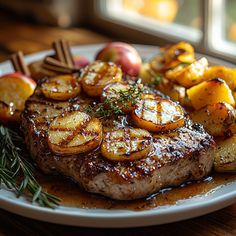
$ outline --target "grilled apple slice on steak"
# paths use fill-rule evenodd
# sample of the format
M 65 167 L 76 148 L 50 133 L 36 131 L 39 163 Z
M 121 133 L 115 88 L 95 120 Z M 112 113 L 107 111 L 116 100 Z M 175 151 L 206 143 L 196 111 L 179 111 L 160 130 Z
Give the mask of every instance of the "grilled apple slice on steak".
M 62 76 L 58 76 L 47 79 L 42 85 L 42 91 L 44 95 L 48 98 L 56 100 L 67 100 L 76 96 L 80 93 L 81 89 L 81 87 L 76 78 L 75 78 L 71 75 L 60 75 Z
M 85 113 L 78 111 L 74 111 L 69 113 L 65 113 L 60 116 L 56 117 L 52 122 L 49 127 L 48 134 L 48 143 L 50 148 L 54 153 L 61 154 L 76 154 L 86 152 L 96 148 L 100 143 L 102 139 L 102 126 L 100 122 L 97 118 L 92 118 Z
M 145 129 L 152 132 L 165 132 L 169 130 L 173 130 L 183 126 L 185 122 L 184 117 L 184 112 L 181 107 L 176 103 L 170 100 L 161 98 L 155 99 L 144 99 L 139 102 L 138 103 L 132 113 L 132 117 L 136 125 L 141 128 Z
M 136 128 L 127 127 L 125 128 L 111 131 L 106 133 L 105 137 L 104 137 L 101 149 L 102 155 L 108 159 L 115 161 L 127 161 L 140 159 L 146 157 L 152 149 L 152 145 L 151 143 L 152 137 L 148 131 L 142 129 Z
M 101 98 L 102 103 L 103 102 L 107 99 L 111 101 L 115 100 L 113 102 L 117 104 L 111 104 L 114 105 L 119 106 L 123 111 L 124 112 L 131 112 L 136 101 L 135 97 L 136 98 L 138 98 L 139 94 L 139 92 L 138 88 L 132 87 L 132 85 L 127 84 L 119 82 L 117 82 L 109 85 L 104 88 Z M 122 100 L 121 98 L 122 96 Z
M 107 62 L 95 61 L 86 67 L 81 75 L 81 79 L 83 90 L 90 96 L 99 96 L 102 94 L 103 88 L 107 86 L 109 84 L 116 82 L 120 82 L 122 79 L 122 72 L 120 68 L 118 66 L 111 62 Z

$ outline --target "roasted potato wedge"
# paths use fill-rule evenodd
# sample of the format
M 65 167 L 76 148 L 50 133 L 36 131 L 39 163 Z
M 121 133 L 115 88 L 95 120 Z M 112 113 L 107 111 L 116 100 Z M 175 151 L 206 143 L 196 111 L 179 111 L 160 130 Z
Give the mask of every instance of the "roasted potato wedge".
M 59 76 L 53 77 L 48 79 L 41 85 L 43 94 L 45 95 L 45 97 L 56 100 L 62 100 L 60 101 L 68 100 L 68 99 L 76 97 L 80 92 L 81 91 L 81 87 L 77 79 L 75 78 L 71 75 L 61 75 Z
M 62 155 L 68 155 L 81 153 L 93 150 L 99 145 L 102 139 L 102 126 L 100 122 L 97 118 L 91 118 L 88 114 L 78 111 L 72 111 L 74 112 L 65 113 L 55 118 L 50 125 L 48 131 L 48 144 L 50 148 L 54 153 Z
M 216 78 L 220 78 L 224 80 L 228 85 L 231 90 L 234 90 L 236 87 L 236 69 L 228 68 L 224 66 L 212 66 L 207 69 L 204 74 L 204 79 L 207 80 Z
M 122 79 L 122 72 L 120 68 L 118 66 L 111 62 L 107 62 L 95 61 L 87 66 L 84 70 L 81 76 L 82 87 L 85 92 L 86 93 L 90 96 L 94 97 L 95 96 L 101 96 L 104 87 L 105 87 L 109 84 L 116 82 L 120 82 Z
M 204 80 L 204 76 L 203 76 L 208 66 L 208 62 L 206 58 L 201 58 L 200 60 L 196 61 L 189 65 L 180 65 L 171 70 L 168 70 L 165 75 L 167 79 L 168 79 L 185 87 L 185 88 L 189 88 L 197 84 L 198 84 Z
M 230 105 L 226 103 L 218 103 L 214 104 L 208 105 L 199 110 L 192 112 L 190 115 L 193 121 L 197 123 L 201 123 L 204 127 L 207 132 L 213 136 L 225 136 L 227 132 L 231 131 L 230 130 L 230 126 L 235 123 L 236 119 L 236 113 L 234 108 Z
M 224 80 L 216 78 L 211 80 L 205 81 L 197 85 L 192 87 L 187 90 L 187 95 L 193 108 L 197 110 L 207 105 L 223 102 L 227 103 L 233 106 L 235 106 L 235 101 L 233 97 L 232 93 L 230 89 Z
M 132 113 L 132 118 L 135 124 L 139 127 L 147 130 L 153 132 L 164 132 L 175 129 L 181 127 L 185 124 L 184 116 L 184 112 L 180 106 L 174 102 L 170 100 L 161 98 L 155 99 L 144 99 L 139 102 L 135 107 Z
M 108 159 L 114 161 L 128 161 L 140 159 L 146 157 L 152 149 L 152 145 L 151 143 L 152 137 L 148 131 L 142 129 L 125 127 L 127 128 L 110 131 L 105 134 L 102 144 L 101 149 L 102 155 Z
M 236 171 L 236 135 L 234 135 L 230 137 L 229 138 L 218 141 L 217 142 L 217 146 L 214 152 L 214 167 L 215 171 L 220 172 L 229 172 Z

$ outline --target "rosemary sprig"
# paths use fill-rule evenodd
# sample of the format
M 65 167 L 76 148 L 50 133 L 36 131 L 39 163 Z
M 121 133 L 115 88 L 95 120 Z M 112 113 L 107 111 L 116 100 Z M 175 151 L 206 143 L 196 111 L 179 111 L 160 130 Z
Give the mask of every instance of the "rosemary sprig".
M 8 188 L 14 191 L 18 197 L 24 194 L 28 195 L 32 198 L 32 202 L 37 202 L 41 206 L 45 207 L 54 208 L 59 204 L 60 200 L 59 198 L 44 191 L 33 175 L 33 167 L 23 155 L 22 145 L 24 142 L 22 138 L 16 132 L 1 125 L 0 128 L 0 188 L 3 183 Z
M 130 85 L 128 89 L 126 90 L 122 90 L 118 91 L 114 90 L 114 92 L 118 95 L 113 97 L 107 98 L 105 98 L 104 101 L 93 106 L 89 105 L 83 110 L 87 113 L 95 116 L 101 118 L 119 115 L 124 115 L 123 109 L 127 107 L 130 102 L 133 107 L 136 103 L 137 103 L 143 91 L 143 87 L 141 83 L 141 80 L 138 80 L 137 83 Z

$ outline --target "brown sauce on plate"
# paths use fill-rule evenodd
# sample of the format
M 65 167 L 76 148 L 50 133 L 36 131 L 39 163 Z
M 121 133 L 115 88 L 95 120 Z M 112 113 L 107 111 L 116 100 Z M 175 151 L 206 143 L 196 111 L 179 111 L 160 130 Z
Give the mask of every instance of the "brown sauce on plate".
M 188 182 L 178 187 L 174 188 L 167 188 L 156 193 L 146 198 L 137 200 L 127 201 L 122 201 L 114 200 L 98 195 L 87 192 L 83 190 L 76 184 L 71 181 L 66 179 L 62 177 L 54 176 L 48 176 L 38 173 L 37 175 L 37 179 L 42 186 L 46 190 L 50 193 L 56 195 L 62 199 L 61 205 L 73 207 L 85 208 L 89 209 L 124 209 L 138 211 L 142 210 L 146 210 L 158 207 L 158 206 L 173 205 L 177 203 L 182 200 L 188 199 L 198 195 L 206 195 L 210 192 L 216 188 L 234 181 L 236 181 L 236 174 L 214 174 L 200 181 L 194 182 Z

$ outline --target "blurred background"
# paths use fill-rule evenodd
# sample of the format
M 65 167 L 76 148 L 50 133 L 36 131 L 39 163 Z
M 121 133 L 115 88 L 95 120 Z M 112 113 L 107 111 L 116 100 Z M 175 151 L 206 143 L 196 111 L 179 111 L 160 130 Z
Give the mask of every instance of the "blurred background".
M 72 45 L 84 44 L 101 43 L 109 41 L 123 41 L 132 43 L 149 44 L 161 46 L 166 44 L 183 40 L 190 42 L 194 45 L 197 51 L 235 62 L 236 56 L 236 0 L 85 0 L 7 0 L 0 0 L 0 61 L 5 60 L 10 53 L 21 50 L 26 54 L 48 49 L 52 41 L 59 38 L 63 38 L 69 40 Z

